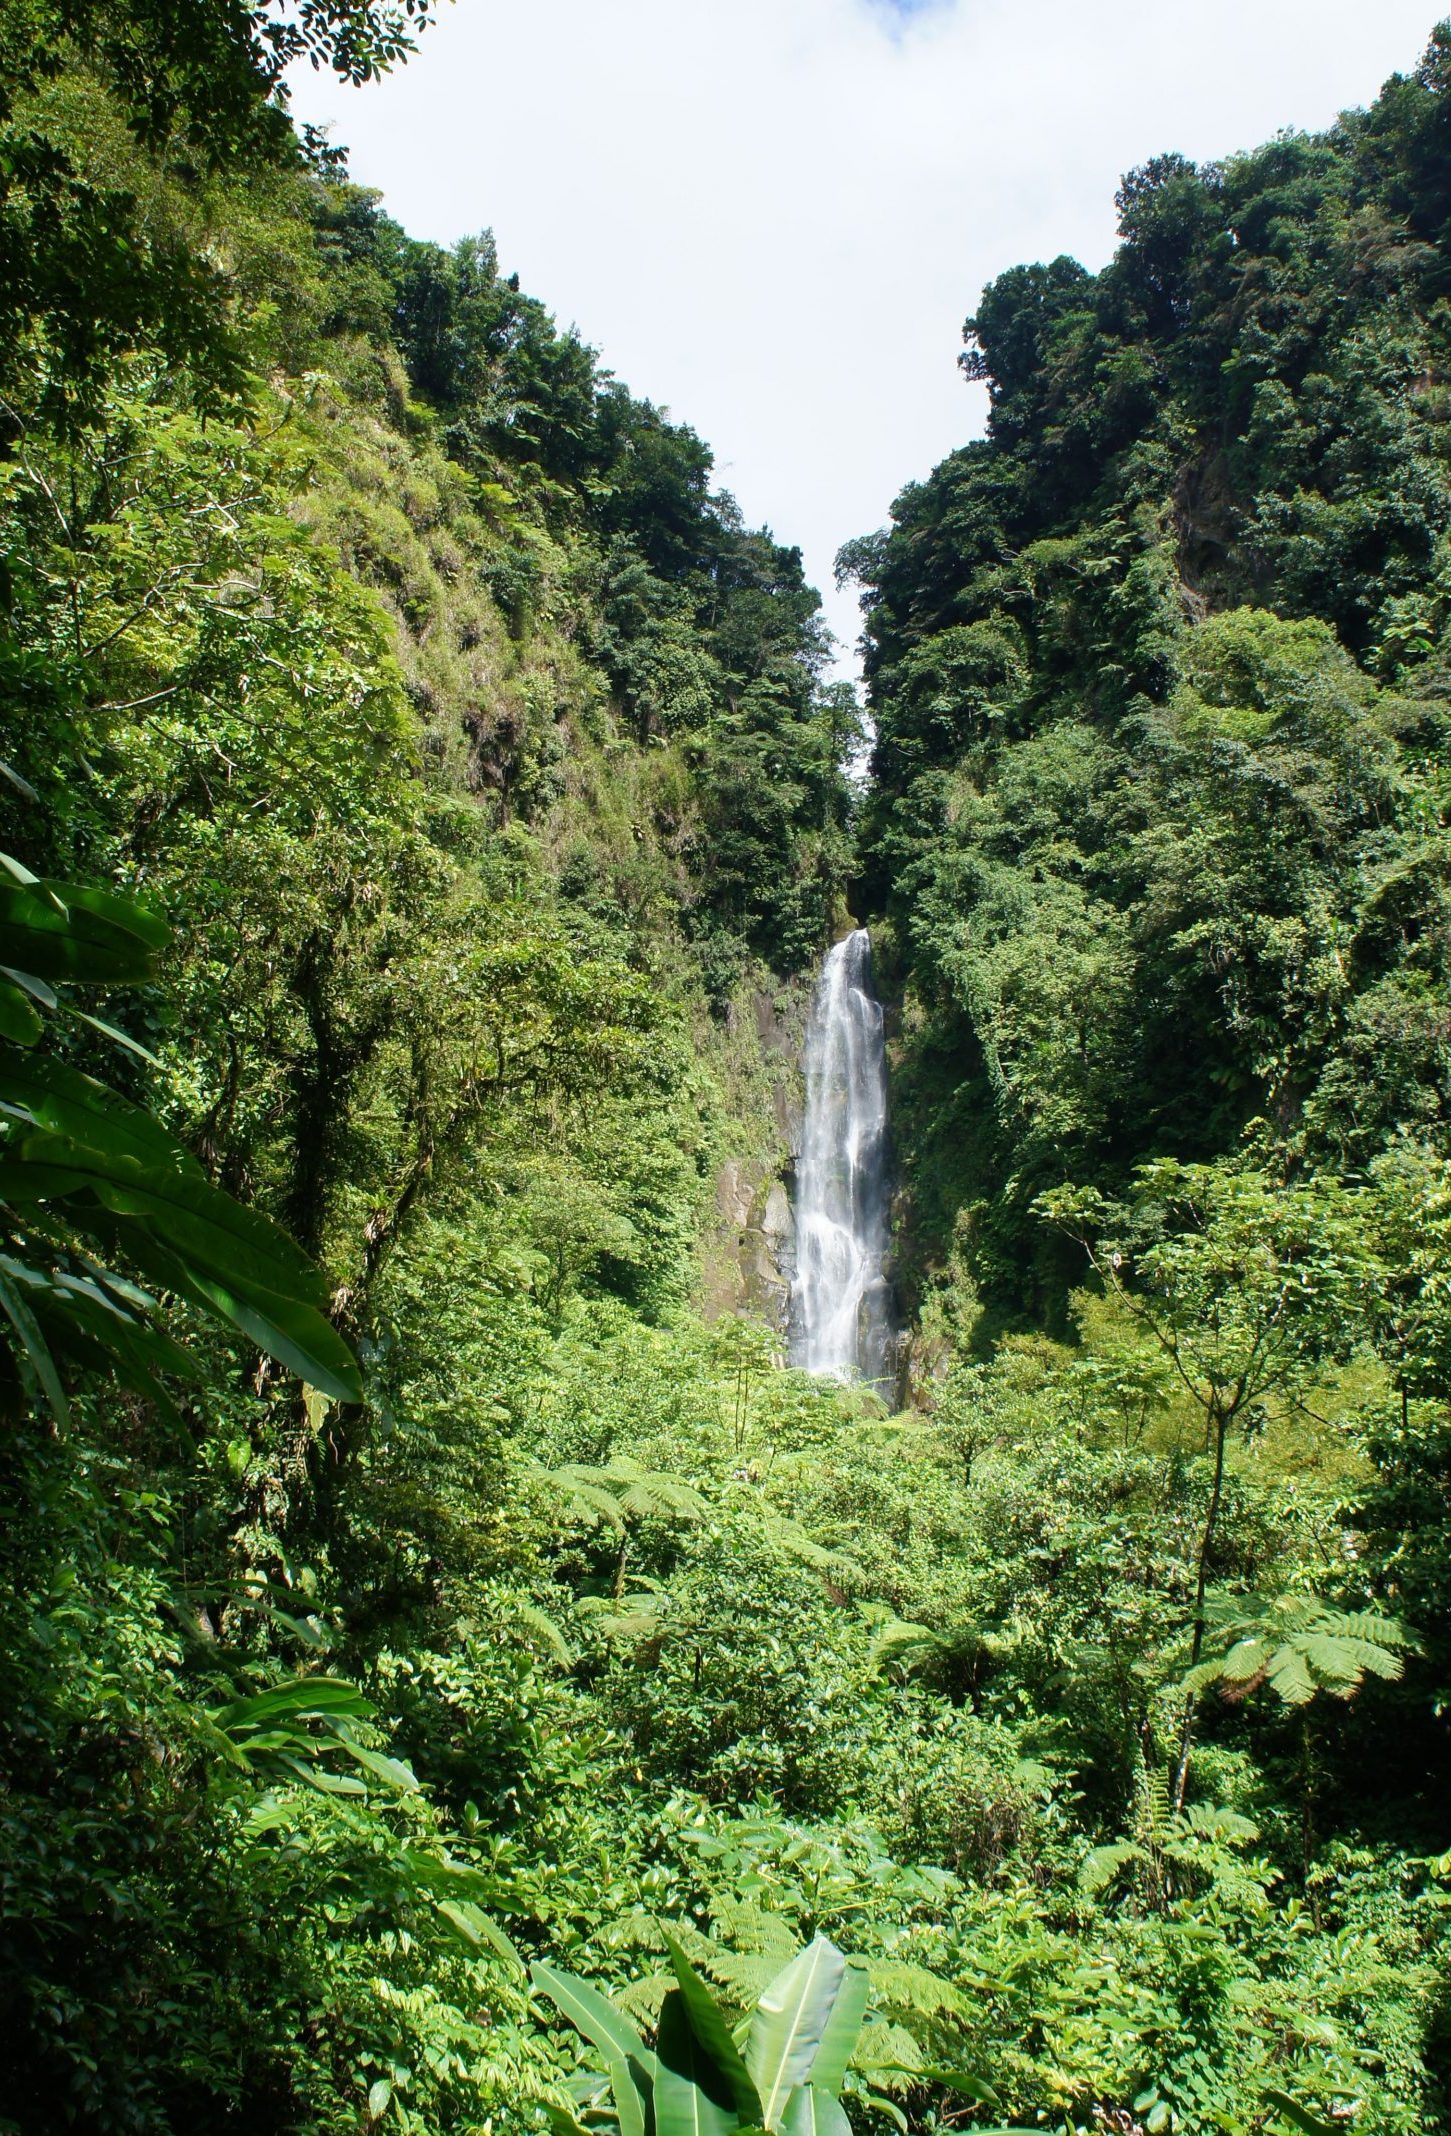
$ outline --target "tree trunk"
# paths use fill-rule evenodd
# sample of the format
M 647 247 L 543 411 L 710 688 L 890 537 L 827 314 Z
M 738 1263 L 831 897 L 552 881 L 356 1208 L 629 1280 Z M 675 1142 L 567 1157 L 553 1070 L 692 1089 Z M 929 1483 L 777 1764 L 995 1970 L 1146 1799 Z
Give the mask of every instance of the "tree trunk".
M 1215 1405 L 1210 1412 L 1210 1426 L 1213 1437 L 1214 1457 L 1213 1482 L 1198 1554 L 1190 1668 L 1197 1667 L 1201 1659 L 1204 1639 L 1203 1616 L 1210 1560 L 1215 1539 L 1222 1497 L 1227 1435 L 1231 1417 Z M 1194 1698 L 1192 1694 L 1186 1699 L 1172 1801 L 1176 1812 L 1182 1811 L 1186 1792 L 1192 1744 Z

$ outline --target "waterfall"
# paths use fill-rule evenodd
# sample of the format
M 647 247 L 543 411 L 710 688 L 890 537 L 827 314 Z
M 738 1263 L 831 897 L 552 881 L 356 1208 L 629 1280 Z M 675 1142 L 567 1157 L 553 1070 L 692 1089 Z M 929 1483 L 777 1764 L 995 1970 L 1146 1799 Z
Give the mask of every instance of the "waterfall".
M 826 957 L 804 1046 L 806 1101 L 796 1195 L 796 1276 L 792 1301 L 793 1360 L 810 1371 L 845 1379 L 856 1376 L 887 1389 L 891 1379 L 893 1337 L 890 1291 L 884 1272 L 889 1243 L 886 1123 L 886 1070 L 882 1010 L 872 990 L 869 933 L 861 928 L 835 945 Z

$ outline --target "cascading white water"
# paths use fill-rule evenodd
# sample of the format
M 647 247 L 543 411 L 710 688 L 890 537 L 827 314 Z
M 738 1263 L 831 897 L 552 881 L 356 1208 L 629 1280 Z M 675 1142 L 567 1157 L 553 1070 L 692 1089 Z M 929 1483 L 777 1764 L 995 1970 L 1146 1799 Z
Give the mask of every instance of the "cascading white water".
M 886 1067 L 882 1011 L 872 989 L 869 933 L 861 928 L 837 943 L 826 958 L 804 1047 L 806 1099 L 801 1150 L 796 1173 L 796 1279 L 793 1289 L 793 1356 L 808 1371 L 846 1379 L 857 1377 L 885 1388 L 891 1377 L 893 1338 L 890 1289 L 884 1271 L 889 1245 L 886 1120 Z

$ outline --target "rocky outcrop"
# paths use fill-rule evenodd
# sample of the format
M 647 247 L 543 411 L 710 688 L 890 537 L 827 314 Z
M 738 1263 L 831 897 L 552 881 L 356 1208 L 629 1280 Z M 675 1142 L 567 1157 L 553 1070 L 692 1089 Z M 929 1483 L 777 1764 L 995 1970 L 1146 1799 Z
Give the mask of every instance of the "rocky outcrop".
M 763 1319 L 784 1333 L 789 1315 L 791 1283 L 794 1275 L 794 1225 L 789 1197 L 783 1179 L 767 1164 L 730 1158 L 719 1169 L 715 1183 L 723 1251 L 714 1257 L 713 1282 L 707 1304 L 712 1316 L 740 1311 Z
M 795 1233 L 790 1183 L 801 1134 L 802 1100 L 800 1060 L 809 991 L 804 982 L 769 992 L 759 986 L 736 998 L 727 1024 L 728 1076 L 743 1152 L 726 1157 L 718 1166 L 714 1183 L 717 1224 L 705 1252 L 703 1305 L 708 1318 L 747 1313 L 786 1334 L 795 1269 Z

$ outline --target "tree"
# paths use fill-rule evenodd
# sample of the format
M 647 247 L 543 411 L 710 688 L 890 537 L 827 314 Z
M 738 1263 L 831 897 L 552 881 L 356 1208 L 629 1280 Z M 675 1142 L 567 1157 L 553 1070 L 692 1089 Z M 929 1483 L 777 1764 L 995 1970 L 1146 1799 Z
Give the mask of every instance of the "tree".
M 157 229 L 127 187 L 99 182 L 82 169 L 65 135 L 44 113 L 43 90 L 82 53 L 115 93 L 122 116 L 140 143 L 216 169 L 296 159 L 299 150 L 286 112 L 286 69 L 304 59 L 356 83 L 373 78 L 404 56 L 433 11 L 434 0 L 142 0 L 121 10 L 97 0 L 11 0 L 0 15 L 0 455 L 12 448 L 36 414 L 73 428 L 90 420 L 111 364 L 124 353 L 151 346 L 189 369 L 203 403 L 244 398 L 250 385 L 244 353 L 225 317 L 221 276 L 166 228 Z
M 1168 1359 L 1177 1383 L 1202 1416 L 1210 1483 L 1196 1554 L 1190 1649 L 1190 1677 L 1201 1663 L 1206 1629 L 1206 1599 L 1215 1552 L 1229 1443 L 1272 1406 L 1305 1413 L 1319 1372 L 1368 1336 L 1379 1265 L 1371 1240 L 1363 1194 L 1331 1178 L 1284 1185 L 1257 1169 L 1160 1160 L 1138 1169 L 1132 1201 L 1112 1211 L 1096 1195 L 1067 1189 L 1041 1198 L 1042 1212 L 1079 1241 L 1100 1281 Z M 1174 1810 L 1182 1810 L 1188 1781 L 1193 1699 L 1186 1700 L 1173 1789 Z

